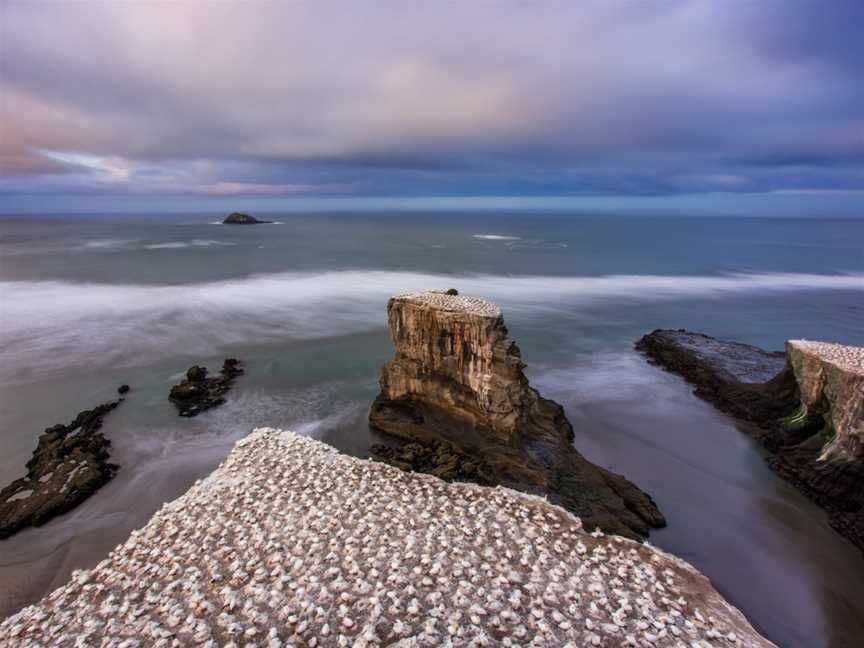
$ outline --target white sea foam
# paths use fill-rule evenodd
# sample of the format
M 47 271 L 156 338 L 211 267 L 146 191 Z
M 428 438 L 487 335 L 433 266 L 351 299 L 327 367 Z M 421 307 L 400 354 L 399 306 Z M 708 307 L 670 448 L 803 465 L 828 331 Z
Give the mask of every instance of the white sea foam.
M 191 242 L 193 246 L 203 247 L 220 246 L 232 246 L 236 243 L 217 240 L 207 239 L 195 239 Z
M 97 239 L 95 240 L 85 242 L 81 247 L 88 250 L 93 249 L 99 250 L 104 249 L 113 249 L 123 247 L 134 242 L 132 239 Z
M 189 247 L 190 243 L 180 242 L 165 242 L 167 243 L 150 244 L 143 246 L 147 249 L 153 250 L 164 249 L 177 249 Z
M 153 250 L 164 249 L 179 249 L 191 247 L 203 247 L 226 246 L 232 246 L 236 243 L 209 239 L 195 239 L 190 242 L 169 242 L 145 245 L 145 248 Z
M 385 326 L 384 306 L 390 295 L 432 288 L 457 288 L 461 293 L 479 295 L 503 305 L 504 312 L 541 313 L 548 308 L 578 310 L 596 303 L 617 301 L 638 302 L 707 298 L 719 299 L 740 294 L 842 289 L 864 292 L 864 274 L 825 275 L 777 273 L 706 276 L 620 275 L 594 277 L 470 275 L 463 276 L 383 271 L 345 271 L 314 274 L 286 273 L 184 285 L 120 285 L 38 281 L 0 281 L 0 381 L 30 379 L 41 372 L 66 370 L 82 366 L 145 366 L 160 357 L 211 355 L 230 345 L 267 343 L 361 332 Z
M 474 234 L 472 238 L 484 240 L 503 241 L 507 241 L 520 240 L 520 237 L 504 235 L 490 234 Z

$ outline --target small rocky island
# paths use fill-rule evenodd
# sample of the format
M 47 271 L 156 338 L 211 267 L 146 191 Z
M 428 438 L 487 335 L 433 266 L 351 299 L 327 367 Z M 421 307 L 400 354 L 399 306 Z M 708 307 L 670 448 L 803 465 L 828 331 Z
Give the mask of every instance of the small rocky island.
M 69 425 L 58 424 L 47 428 L 39 438 L 37 447 L 27 465 L 27 475 L 14 481 L 0 491 L 0 539 L 8 537 L 25 527 L 41 526 L 53 518 L 72 509 L 85 500 L 115 476 L 119 466 L 109 462 L 110 441 L 101 433 L 104 416 L 117 407 L 120 401 L 113 401 L 79 413 Z
M 226 402 L 224 395 L 232 388 L 235 379 L 244 373 L 241 362 L 234 358 L 230 358 L 225 360 L 219 374 L 215 376 L 208 376 L 208 368 L 195 365 L 187 370 L 185 377 L 179 384 L 173 386 L 169 394 L 169 400 L 178 408 L 180 417 L 193 417 L 203 412 Z
M 402 450 L 376 448 L 372 455 L 401 468 L 428 472 L 445 478 L 497 484 L 545 497 L 580 517 L 585 527 L 643 540 L 652 528 L 664 526 L 666 521 L 650 497 L 625 478 L 588 462 L 573 446 L 574 432 L 560 405 L 543 397 L 529 385 L 518 345 L 509 337 L 499 306 L 484 300 L 450 293 L 430 291 L 390 298 L 387 308 L 390 333 L 397 353 L 382 369 L 380 379 L 381 392 L 370 409 L 370 425 L 381 432 L 412 442 Z
M 768 464 L 826 510 L 834 528 L 864 551 L 864 348 L 801 340 L 788 340 L 785 352 L 767 352 L 749 345 L 720 341 L 705 335 L 681 330 L 657 330 L 641 338 L 636 346 L 652 361 L 681 375 L 695 386 L 696 394 L 738 419 L 742 428 L 773 453 L 768 459 Z
M 763 648 L 774 647 L 689 564 L 658 549 L 617 536 L 587 533 L 579 519 L 546 501 L 507 489 L 448 483 L 434 477 L 342 455 L 321 442 L 280 430 L 260 429 L 240 441 L 219 468 L 177 500 L 161 508 L 152 519 L 92 570 L 76 571 L 67 585 L 0 623 L 0 646 L 216 646 L 421 647 L 589 646 Z
M 244 213 L 235 212 L 227 216 L 223 222 L 223 224 L 245 225 L 264 224 L 272 223 L 272 221 L 259 220 L 252 216 Z

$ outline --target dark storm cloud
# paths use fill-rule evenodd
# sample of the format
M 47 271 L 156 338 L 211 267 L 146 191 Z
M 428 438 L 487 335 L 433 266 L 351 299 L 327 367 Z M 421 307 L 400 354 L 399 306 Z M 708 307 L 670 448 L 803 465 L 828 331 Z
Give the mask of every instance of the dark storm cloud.
M 864 12 L 858 1 L 764 0 L 760 2 L 717 2 L 713 0 L 446 3 L 96 2 L 5 2 L 0 5 L 0 111 L 0 191 L 7 193 L 115 193 L 311 195 L 515 195 L 658 194 L 864 188 L 864 88 L 860 76 L 864 45 L 858 35 Z

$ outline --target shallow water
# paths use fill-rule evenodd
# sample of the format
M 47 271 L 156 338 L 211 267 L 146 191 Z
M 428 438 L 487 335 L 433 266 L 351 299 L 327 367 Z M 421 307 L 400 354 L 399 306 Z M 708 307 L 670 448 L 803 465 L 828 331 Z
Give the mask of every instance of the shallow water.
M 367 408 L 376 394 L 378 369 L 393 353 L 384 327 L 386 298 L 395 291 L 453 287 L 498 301 L 528 364 L 531 380 L 544 394 L 564 404 L 577 432 L 576 446 L 592 460 L 625 474 L 653 495 L 671 523 L 651 541 L 691 561 L 769 637 L 782 646 L 851 646 L 864 632 L 864 557 L 828 527 L 823 513 L 765 467 L 759 451 L 728 419 L 691 395 L 684 381 L 647 364 L 630 349 L 637 336 L 656 327 L 685 327 L 774 349 L 793 336 L 864 344 L 864 223 L 849 221 L 713 219 L 595 219 L 521 215 L 275 216 L 281 224 L 238 228 L 211 224 L 218 214 L 173 216 L 0 220 L 0 403 L 2 409 L 0 482 L 20 476 L 41 429 L 113 397 L 117 385 L 128 382 L 134 390 L 104 425 L 121 471 L 112 482 L 70 514 L 0 542 L 0 614 L 10 612 L 62 582 L 73 568 L 92 565 L 158 508 L 215 467 L 237 440 L 257 425 L 290 427 L 362 457 L 376 440 L 366 425 Z M 229 354 L 246 360 L 248 369 L 224 406 L 191 420 L 178 418 L 165 397 L 171 384 L 194 362 L 215 368 Z

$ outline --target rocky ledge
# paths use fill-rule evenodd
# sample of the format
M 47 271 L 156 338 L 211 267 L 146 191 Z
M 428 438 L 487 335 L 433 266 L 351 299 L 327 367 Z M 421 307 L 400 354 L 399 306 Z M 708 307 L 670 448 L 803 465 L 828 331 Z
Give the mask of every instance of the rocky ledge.
M 193 417 L 213 407 L 223 404 L 227 400 L 223 397 L 231 388 L 235 379 L 244 373 L 241 362 L 235 359 L 231 358 L 225 360 L 219 374 L 208 378 L 206 367 L 194 366 L 187 371 L 185 379 L 171 388 L 169 398 L 179 410 L 180 417 Z
M 27 465 L 27 476 L 14 481 L 0 491 L 0 538 L 6 538 L 27 527 L 43 525 L 53 518 L 76 507 L 117 474 L 118 467 L 108 461 L 110 442 L 100 431 L 104 416 L 118 405 L 117 401 L 103 404 L 92 409 L 83 411 L 68 425 L 60 424 L 47 428 L 39 438 L 37 447 Z
M 773 647 L 690 565 L 653 547 L 619 537 L 586 533 L 577 517 L 550 503 L 506 489 L 447 483 L 439 479 L 341 455 L 323 443 L 276 430 L 261 429 L 240 442 L 216 471 L 156 513 L 149 523 L 92 570 L 75 572 L 69 583 L 0 624 L 0 644 L 11 647 L 254 645 L 266 648 L 288 646 L 353 647 L 390 646 L 697 646 L 764 648 Z
M 267 221 L 259 220 L 249 214 L 235 212 L 226 217 L 222 224 L 236 224 L 243 225 L 266 224 L 272 223 L 272 221 Z
M 683 331 L 657 330 L 643 337 L 636 346 L 653 361 L 681 375 L 696 387 L 695 393 L 740 420 L 742 429 L 749 433 L 773 453 L 768 459 L 768 464 L 826 510 L 833 527 L 864 551 L 864 348 L 795 339 L 786 343 L 786 351 L 770 353 L 749 345 L 720 341 L 705 335 Z
M 396 349 L 395 357 L 383 367 L 380 379 L 381 392 L 370 410 L 370 425 L 381 431 L 425 446 L 446 443 L 458 466 L 467 463 L 483 466 L 485 480 L 526 492 L 542 495 L 579 516 L 586 527 L 640 539 L 647 536 L 651 528 L 665 525 L 665 520 L 650 497 L 623 477 L 590 463 L 573 446 L 574 432 L 560 405 L 539 395 L 528 383 L 518 346 L 508 335 L 499 306 L 481 299 L 434 291 L 391 297 L 387 308 L 390 333 Z M 408 463 L 413 470 L 435 471 L 425 467 L 426 460 Z

